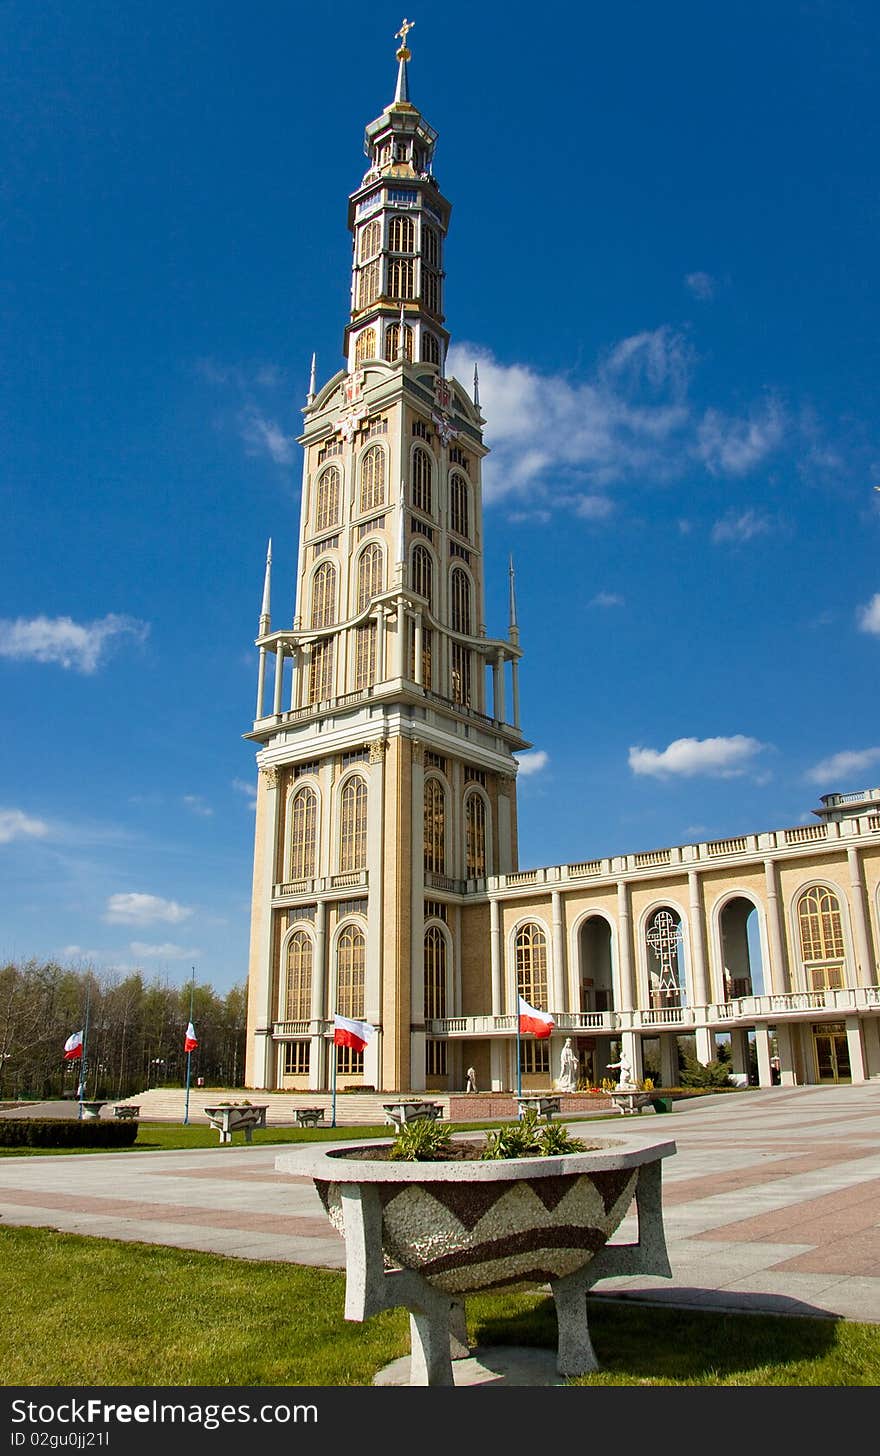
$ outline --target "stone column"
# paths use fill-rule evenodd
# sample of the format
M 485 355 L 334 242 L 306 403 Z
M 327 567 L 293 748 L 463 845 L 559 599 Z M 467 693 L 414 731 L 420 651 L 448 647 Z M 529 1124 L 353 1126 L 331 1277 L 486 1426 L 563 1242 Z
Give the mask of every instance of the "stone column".
M 518 659 L 511 659 L 511 675 L 513 710 L 513 724 L 516 728 L 520 728 L 520 705 L 519 694 Z
M 708 979 L 701 877 L 696 869 L 688 869 L 690 936 L 692 963 L 692 990 L 694 1006 L 707 1006 L 712 999 Z
M 310 1042 L 309 1089 L 324 1090 L 326 1085 L 326 1070 L 324 1050 L 323 1022 L 325 1018 L 327 961 L 326 946 L 326 931 L 327 909 L 325 901 L 319 901 L 316 908 L 314 961 L 313 966 L 310 1015 L 312 1023 L 312 1033 Z
M 368 1021 L 379 1024 L 382 1016 L 381 971 L 383 933 L 383 890 L 384 868 L 383 839 L 385 758 L 387 740 L 377 739 L 369 744 L 369 758 L 370 768 L 368 782 L 367 821 L 368 912 L 365 952 L 365 1016 Z M 379 1038 L 373 1037 L 364 1054 L 364 1078 L 378 1086 L 378 1063 L 373 1067 L 371 1076 L 366 1072 L 369 1056 Z
M 266 652 L 265 647 L 260 646 L 259 651 L 258 682 L 256 709 L 255 716 L 257 720 L 261 719 L 263 715 L 265 688 L 266 666 Z
M 386 635 L 386 615 L 384 606 L 380 605 L 376 612 L 376 681 L 382 683 L 385 679 Z
M 851 1072 L 851 1078 L 853 1085 L 867 1082 L 866 1059 L 862 1039 L 860 1024 L 857 1017 L 846 1017 L 845 1025 Z
M 618 959 L 619 1001 L 615 1003 L 620 1011 L 630 1011 L 634 1009 L 636 1002 L 635 984 L 633 970 L 632 939 L 629 887 L 626 881 L 620 880 L 617 884 L 617 893 L 618 905 L 617 909 L 619 933 L 618 938 Z
M 274 766 L 259 771 L 254 864 L 253 909 L 251 932 L 249 986 L 251 1011 L 248 1017 L 249 1046 L 246 1073 L 248 1084 L 258 1090 L 274 1087 L 276 1055 L 271 1031 L 277 1009 L 274 1002 L 272 951 L 272 900 L 274 892 L 279 811 L 278 772 Z
M 565 1012 L 569 1010 L 566 989 L 567 982 L 562 898 L 560 890 L 553 890 L 551 894 L 551 911 L 553 962 L 552 990 L 553 1000 L 551 1009 L 555 1012 Z
M 504 658 L 502 654 L 498 653 L 493 664 L 493 715 L 495 719 L 501 722 L 505 721 L 504 665 Z
M 273 710 L 274 716 L 279 716 L 281 712 L 283 687 L 284 663 L 283 643 L 279 641 L 276 646 L 275 665 L 274 699 Z
M 501 938 L 501 912 L 499 902 L 493 898 L 490 902 L 490 956 L 491 978 L 491 1015 L 496 1018 L 504 1013 L 503 986 L 503 962 Z
M 790 988 L 790 977 L 786 954 L 778 892 L 778 880 L 776 862 L 768 856 L 764 861 L 765 877 L 765 890 L 767 901 L 767 918 L 770 959 L 769 971 L 770 987 L 765 986 L 765 992 L 775 994 L 786 994 Z
M 424 682 L 423 671 L 423 612 L 418 612 L 415 617 L 414 640 L 414 680 L 417 685 L 422 686 Z
M 847 853 L 850 875 L 856 966 L 855 982 L 857 986 L 868 986 L 874 984 L 873 968 L 874 960 L 871 949 L 865 902 L 865 886 L 860 857 L 856 846 L 848 846 Z
M 755 1029 L 755 1041 L 757 1057 L 759 1086 L 764 1087 L 769 1087 L 773 1085 L 770 1063 L 770 1043 L 769 1028 L 765 1025 L 757 1025 Z
M 793 1086 L 797 1085 L 795 1058 L 794 1038 L 798 1033 L 799 1027 L 790 1023 L 782 1023 L 776 1026 L 777 1049 L 780 1062 L 780 1081 L 783 1086 Z M 804 1080 L 812 1080 L 810 1077 Z
M 406 653 L 408 641 L 408 617 L 403 600 L 399 599 L 397 605 L 397 635 L 395 657 L 396 662 L 395 669 L 395 676 L 400 679 L 406 678 Z

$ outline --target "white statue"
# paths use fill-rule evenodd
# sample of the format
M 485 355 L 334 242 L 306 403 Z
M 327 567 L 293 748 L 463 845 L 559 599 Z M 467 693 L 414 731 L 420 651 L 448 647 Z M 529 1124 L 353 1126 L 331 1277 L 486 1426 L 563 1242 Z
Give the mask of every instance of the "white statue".
M 619 1062 L 608 1064 L 608 1071 L 615 1068 L 619 1069 L 619 1078 L 616 1090 L 625 1091 L 637 1090 L 636 1085 L 632 1079 L 632 1066 L 625 1054 L 622 1050 Z
M 476 1073 L 474 1067 L 468 1067 L 466 1074 L 466 1093 L 475 1093 L 477 1089 Z
M 572 1092 L 576 1090 L 579 1070 L 578 1057 L 572 1046 L 571 1038 L 567 1038 L 561 1054 L 560 1067 L 560 1075 L 557 1081 L 557 1090 L 564 1092 Z

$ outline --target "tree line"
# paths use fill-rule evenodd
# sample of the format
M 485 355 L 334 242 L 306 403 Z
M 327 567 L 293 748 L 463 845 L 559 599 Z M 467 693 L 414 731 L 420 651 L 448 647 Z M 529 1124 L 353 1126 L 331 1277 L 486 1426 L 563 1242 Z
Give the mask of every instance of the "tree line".
M 53 1099 L 76 1095 L 80 1079 L 81 1062 L 64 1060 L 63 1047 L 71 1033 L 86 1030 L 85 1098 L 125 1098 L 153 1086 L 183 1086 L 186 1079 L 185 1032 L 191 1013 L 199 1045 L 191 1054 L 190 1075 L 193 1086 L 200 1077 L 206 1085 L 237 1087 L 243 1085 L 246 1023 L 246 986 L 239 984 L 222 996 L 205 984 L 177 988 L 157 979 L 148 982 L 139 971 L 124 975 L 66 968 L 54 963 L 23 962 L 0 967 L 0 1100 Z

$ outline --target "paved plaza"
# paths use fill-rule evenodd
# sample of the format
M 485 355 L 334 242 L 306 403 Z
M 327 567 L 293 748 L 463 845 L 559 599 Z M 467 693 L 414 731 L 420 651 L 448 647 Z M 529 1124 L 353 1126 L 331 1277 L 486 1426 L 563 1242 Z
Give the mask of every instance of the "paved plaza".
M 767 1089 L 676 1103 L 672 1114 L 569 1125 L 579 1135 L 674 1139 L 678 1152 L 663 1163 L 663 1203 L 673 1279 L 639 1276 L 603 1281 L 596 1292 L 673 1305 L 835 1317 L 880 1323 L 880 1084 Z M 3 1225 L 45 1226 L 77 1234 L 168 1245 L 246 1259 L 272 1260 L 337 1269 L 344 1267 L 343 1241 L 332 1231 L 309 1178 L 275 1170 L 275 1157 L 295 1151 L 291 1147 L 235 1145 L 201 1150 L 10 1158 L 0 1160 L 0 1220 Z M 628 1219 L 614 1238 L 626 1241 L 633 1233 Z

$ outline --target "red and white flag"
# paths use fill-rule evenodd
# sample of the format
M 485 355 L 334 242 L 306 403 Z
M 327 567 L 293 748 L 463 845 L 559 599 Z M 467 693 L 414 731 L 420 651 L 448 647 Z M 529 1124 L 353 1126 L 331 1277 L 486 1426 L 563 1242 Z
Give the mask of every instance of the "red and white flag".
M 521 995 L 518 998 L 519 1024 L 519 1035 L 531 1034 L 540 1039 L 547 1039 L 554 1030 L 554 1022 L 549 1013 L 535 1008 L 525 1001 Z
M 189 1021 L 186 1029 L 184 1045 L 184 1052 L 189 1053 L 196 1049 L 199 1045 L 194 1028 L 193 1022 Z
M 347 1046 L 358 1052 L 363 1051 L 375 1033 L 376 1029 L 373 1025 L 365 1022 L 346 1018 L 334 1013 L 334 1045 L 339 1046 Z
M 83 1051 L 83 1031 L 73 1033 L 69 1036 L 64 1045 L 64 1060 L 71 1061 L 81 1058 Z

